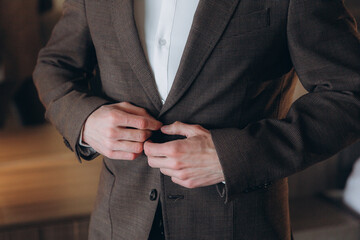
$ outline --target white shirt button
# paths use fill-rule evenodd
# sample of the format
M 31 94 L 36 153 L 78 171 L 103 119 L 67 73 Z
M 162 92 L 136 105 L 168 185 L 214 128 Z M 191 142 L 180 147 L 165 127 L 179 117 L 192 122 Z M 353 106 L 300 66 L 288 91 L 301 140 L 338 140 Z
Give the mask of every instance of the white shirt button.
M 161 38 L 159 40 L 159 44 L 160 46 L 164 46 L 168 43 L 167 42 L 165 39 Z
M 162 104 L 166 103 L 165 102 L 165 100 L 163 99 L 161 99 Z

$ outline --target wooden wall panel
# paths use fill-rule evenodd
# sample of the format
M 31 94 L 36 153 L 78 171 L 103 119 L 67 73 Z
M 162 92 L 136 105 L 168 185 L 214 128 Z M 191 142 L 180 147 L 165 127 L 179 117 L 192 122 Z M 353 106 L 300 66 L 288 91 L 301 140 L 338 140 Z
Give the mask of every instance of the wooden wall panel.
M 57 224 L 46 226 L 41 228 L 41 233 L 42 239 L 47 240 L 66 240 L 64 239 L 70 240 L 74 240 L 74 224 L 71 222 L 67 223 Z
M 9 231 L 1 233 L 0 234 L 0 240 L 41 240 L 39 233 L 39 229 L 37 228 L 26 228 L 22 229 L 16 229 Z
M 100 170 L 103 161 L 99 158 L 89 162 L 85 161 L 81 165 L 77 160 L 74 154 L 64 146 L 62 138 L 52 126 L 47 125 L 39 127 L 27 128 L 17 132 L 0 131 L 0 240 L 87 240 L 88 232 L 89 217 L 94 204 Z

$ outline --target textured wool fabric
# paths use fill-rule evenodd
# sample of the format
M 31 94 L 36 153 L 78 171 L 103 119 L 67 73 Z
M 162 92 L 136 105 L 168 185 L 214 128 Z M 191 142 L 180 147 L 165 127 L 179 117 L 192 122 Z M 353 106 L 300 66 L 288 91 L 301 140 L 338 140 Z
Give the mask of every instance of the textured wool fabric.
M 82 124 L 91 113 L 103 104 L 127 101 L 144 108 L 151 114 L 165 124 L 180 121 L 191 124 L 199 124 L 210 130 L 225 176 L 226 184 L 190 189 L 174 184 L 169 177 L 160 174 L 159 170 L 150 168 L 144 155 L 133 161 L 124 161 L 105 158 L 99 188 L 96 206 L 91 218 L 90 239 L 147 239 L 159 200 L 161 201 L 166 239 L 171 240 L 196 239 L 291 239 L 289 216 L 287 176 L 323 160 L 360 138 L 360 40 L 353 21 L 339 0 L 292 0 L 284 1 L 262 0 L 200 0 L 180 65 L 166 103 L 162 105 L 155 82 L 141 46 L 134 21 L 132 0 L 68 0 L 65 4 L 64 16 L 55 29 L 49 43 L 40 53 L 34 77 L 41 98 L 47 109 L 47 116 L 56 126 L 64 137 L 66 145 L 80 156 L 90 159 L 95 156 L 79 150 L 77 144 Z M 296 72 L 309 93 L 290 106 L 294 85 L 293 77 Z M 163 142 L 175 139 L 156 132 L 151 139 L 155 142 Z M 153 193 L 153 189 L 157 190 L 155 202 Z

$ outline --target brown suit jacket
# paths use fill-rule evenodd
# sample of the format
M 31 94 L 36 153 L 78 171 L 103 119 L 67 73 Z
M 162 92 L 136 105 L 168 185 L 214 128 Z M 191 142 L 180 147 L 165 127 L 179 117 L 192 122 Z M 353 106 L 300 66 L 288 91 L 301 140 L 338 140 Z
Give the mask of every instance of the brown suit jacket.
M 149 168 L 144 155 L 133 161 L 122 161 L 105 158 L 99 188 L 99 192 L 90 227 L 90 239 L 147 239 L 158 200 L 162 202 L 166 239 L 290 239 L 287 176 L 327 158 L 344 147 L 358 140 L 360 133 L 360 40 L 353 21 L 339 0 L 200 0 L 178 72 L 166 103 L 162 105 L 153 76 L 142 50 L 134 21 L 132 0 L 68 0 L 65 4 L 64 16 L 55 29 L 48 45 L 41 51 L 34 76 L 41 98 L 47 109 L 46 115 L 57 127 L 72 150 L 86 158 L 93 158 L 78 148 L 77 143 L 81 127 L 87 117 L 102 104 L 127 101 L 147 109 L 150 113 L 165 124 L 177 121 L 199 124 L 210 129 L 225 176 L 226 184 L 193 189 L 187 189 L 175 184 L 158 170 Z M 290 106 L 294 83 L 292 79 L 294 69 L 309 93 Z M 169 141 L 169 137 L 158 133 L 153 136 L 153 141 Z M 153 188 L 158 192 L 156 199 L 148 197 Z

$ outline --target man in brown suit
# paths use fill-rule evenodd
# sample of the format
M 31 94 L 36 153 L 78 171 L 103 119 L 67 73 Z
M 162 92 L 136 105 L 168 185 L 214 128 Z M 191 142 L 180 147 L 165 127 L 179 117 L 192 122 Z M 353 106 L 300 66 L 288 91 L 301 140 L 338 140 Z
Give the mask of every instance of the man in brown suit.
M 165 239 L 291 239 L 289 216 L 287 176 L 325 159 L 359 139 L 360 133 L 360 39 L 353 20 L 339 0 L 255 0 L 200 0 L 196 10 L 189 35 L 174 82 L 165 103 L 162 104 L 155 80 L 142 46 L 134 19 L 132 0 L 68 0 L 65 4 L 64 16 L 55 29 L 48 45 L 40 53 L 34 76 L 41 98 L 47 109 L 46 117 L 53 122 L 64 137 L 66 145 L 76 153 L 79 158 L 91 159 L 99 153 L 104 154 L 104 164 L 99 185 L 98 196 L 90 226 L 90 239 L 149 239 L 157 239 L 153 235 L 156 230 L 164 231 Z M 290 105 L 294 84 L 293 76 L 295 71 L 309 93 Z M 79 139 L 89 144 L 92 148 L 80 147 Z

